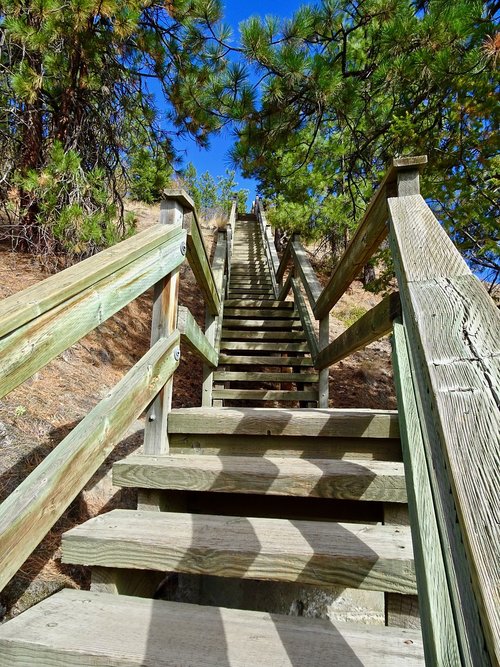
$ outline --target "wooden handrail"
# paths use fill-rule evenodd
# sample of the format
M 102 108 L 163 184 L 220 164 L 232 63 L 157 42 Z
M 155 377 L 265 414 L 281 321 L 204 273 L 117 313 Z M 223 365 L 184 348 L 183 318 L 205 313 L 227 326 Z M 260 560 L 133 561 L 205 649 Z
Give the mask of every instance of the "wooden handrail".
M 456 664 L 495 664 L 500 662 L 500 611 L 498 596 L 500 555 L 497 512 L 500 506 L 499 487 L 495 481 L 499 471 L 500 431 L 500 313 L 482 285 L 473 275 L 421 196 L 415 194 L 389 199 L 390 240 L 401 297 L 404 327 L 410 351 L 410 361 L 434 505 L 458 643 L 465 662 Z M 417 575 L 423 581 L 425 564 L 416 559 Z M 437 629 L 427 617 L 432 629 L 425 629 L 429 643 Z M 410 477 L 409 483 L 417 487 L 419 479 Z
M 353 353 L 386 335 L 392 331 L 394 319 L 400 315 L 401 311 L 399 293 L 393 293 L 384 298 L 381 302 L 366 313 L 319 353 L 314 366 L 319 370 L 329 367 Z
M 166 211 L 171 202 L 178 202 L 184 210 L 184 221 L 183 225 L 187 232 L 187 257 L 189 264 L 202 291 L 208 308 L 214 316 L 219 313 L 222 296 L 216 286 L 206 247 L 204 242 L 198 215 L 193 200 L 184 190 L 177 189 L 164 190 L 164 202 L 162 202 L 162 210 Z
M 317 339 L 306 304 L 305 300 L 302 294 L 298 280 L 292 276 L 290 281 L 293 292 L 295 305 L 299 314 L 304 333 L 307 339 L 312 359 L 314 363 L 318 356 L 319 348 Z
M 66 288 L 73 296 L 63 301 L 57 288 L 59 304 L 20 326 L 0 340 L 0 397 L 5 395 L 27 379 L 61 353 L 119 310 L 136 298 L 184 261 L 183 248 L 186 233 L 179 227 L 168 230 L 162 229 L 162 233 L 154 237 L 162 242 L 114 272 L 76 293 L 71 283 Z M 47 295 L 44 304 L 54 300 L 50 295 L 54 282 L 52 276 L 38 285 L 39 292 Z M 15 301 L 23 300 L 23 293 L 29 300 L 38 290 L 32 287 L 15 295 Z M 76 284 L 80 285 L 79 275 L 76 271 Z M 93 262 L 94 267 L 100 263 Z
M 386 237 L 388 232 L 386 224 L 388 215 L 387 206 L 387 197 L 396 193 L 395 187 L 398 175 L 421 167 L 427 163 L 427 156 L 394 159 L 390 168 L 369 203 L 362 219 L 342 258 L 333 273 L 328 283 L 320 295 L 314 308 L 314 314 L 317 319 L 324 317 L 334 306 Z M 400 187 L 403 188 L 404 176 L 400 180 Z M 404 189 L 400 189 L 399 195 L 404 194 Z
M 176 332 L 169 337 L 160 339 L 122 379 L 110 393 L 85 417 L 8 497 L 0 506 L 0 590 L 3 588 L 85 485 L 116 445 L 173 373 L 179 362 L 178 348 L 180 335 Z
M 291 244 L 291 251 L 294 262 L 294 266 L 300 277 L 311 307 L 314 310 L 317 301 L 321 293 L 321 286 L 317 278 L 313 267 L 302 245 L 296 237 Z
M 259 198 L 256 198 L 255 207 L 256 213 L 260 228 L 266 254 L 270 270 L 274 294 L 277 299 L 279 292 L 279 283 L 277 279 L 277 273 L 279 265 L 279 261 L 270 227 L 267 222 L 264 209 Z
M 12 295 L 0 301 L 0 337 L 7 335 L 32 320 L 114 273 L 168 241 L 176 231 L 160 225 L 156 225 L 122 242 L 76 264 L 38 283 Z

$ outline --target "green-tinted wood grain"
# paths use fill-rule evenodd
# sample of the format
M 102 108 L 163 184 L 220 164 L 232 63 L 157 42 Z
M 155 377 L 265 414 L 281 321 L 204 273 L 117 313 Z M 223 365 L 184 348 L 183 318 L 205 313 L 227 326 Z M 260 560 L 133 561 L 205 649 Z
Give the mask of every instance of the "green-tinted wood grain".
M 417 376 L 420 417 L 428 431 L 427 459 L 433 463 L 430 472 L 443 551 L 457 623 L 459 641 L 466 664 L 488 664 L 483 650 L 485 639 L 492 664 L 500 661 L 500 609 L 498 593 L 500 585 L 500 536 L 496 519 L 500 505 L 497 477 L 500 464 L 500 345 L 497 333 L 500 328 L 499 312 L 478 280 L 473 276 L 421 197 L 416 195 L 389 200 L 391 223 L 391 239 L 413 365 Z M 415 229 L 418 234 L 418 244 L 414 240 Z
M 148 569 L 280 581 L 291 581 L 314 585 L 342 585 L 364 589 L 416 593 L 410 530 L 404 527 L 210 515 L 167 512 L 143 512 L 115 510 L 105 515 L 99 516 L 65 533 L 62 548 L 64 562 L 135 569 Z
M 376 306 L 366 313 L 324 349 L 320 353 L 314 366 L 320 370 L 336 363 L 356 351 L 387 334 L 392 330 L 392 322 L 400 313 L 400 301 L 398 292 L 386 297 Z
M 405 466 L 415 562 L 424 644 L 427 663 L 433 665 L 456 667 L 461 664 L 451 601 L 441 547 L 431 485 L 427 468 L 427 464 L 420 422 L 414 390 L 414 384 L 404 329 L 402 322 L 394 322 L 393 353 L 394 375 L 400 413 L 401 441 Z
M 143 255 L 163 244 L 170 238 L 178 233 L 178 230 L 157 225 L 107 249 L 24 290 L 7 297 L 0 302 L 0 336 L 5 336 L 29 321 L 64 302 L 85 289 L 133 262 Z
M 182 341 L 186 343 L 194 353 L 198 355 L 205 363 L 214 368 L 218 365 L 218 355 L 216 351 L 194 319 L 194 318 L 186 306 L 180 306 L 179 308 L 177 325 Z
M 110 392 L 71 432 L 15 490 L 0 506 L 0 589 L 2 589 L 96 471 L 115 446 L 123 437 L 127 429 L 157 394 L 178 366 L 178 362 L 173 356 L 179 342 L 179 336 L 176 332 L 169 337 L 160 339 Z
M 0 341 L 0 396 L 3 396 L 20 384 L 58 355 L 145 291 L 181 264 L 184 259 L 180 247 L 185 237 L 185 231 L 179 229 L 164 243 L 113 274 L 107 277 L 14 331 Z

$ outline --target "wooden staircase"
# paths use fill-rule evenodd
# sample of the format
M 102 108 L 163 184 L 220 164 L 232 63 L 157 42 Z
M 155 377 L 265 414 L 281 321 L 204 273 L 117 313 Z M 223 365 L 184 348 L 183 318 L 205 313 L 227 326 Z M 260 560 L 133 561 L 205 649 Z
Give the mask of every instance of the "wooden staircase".
M 140 489 L 143 502 L 138 510 L 116 510 L 90 520 L 63 535 L 62 562 L 93 567 L 92 591 L 63 591 L 14 620 L 0 631 L 0 665 L 210 665 L 253 666 L 259 663 L 297 667 L 423 664 L 422 644 L 419 630 L 369 625 L 364 626 L 205 605 L 198 595 L 191 604 L 152 599 L 166 573 L 219 576 L 221 590 L 227 578 L 315 587 L 327 591 L 333 586 L 407 596 L 417 593 L 409 526 L 382 524 L 385 504 L 405 507 L 406 493 L 396 412 L 248 407 L 254 401 L 276 401 L 315 405 L 318 390 L 313 388 L 318 379 L 293 301 L 276 301 L 260 234 L 254 216 L 245 216 L 237 221 L 222 332 L 220 363 L 214 374 L 213 402 L 216 407 L 171 410 L 168 420 L 170 451 L 165 455 L 136 454 L 114 465 L 114 484 Z M 151 511 L 151 493 L 161 511 Z
M 234 244 L 230 267 L 227 298 L 224 304 L 224 316 L 218 368 L 214 374 L 213 406 L 234 405 L 243 402 L 256 401 L 281 405 L 317 405 L 319 373 L 314 370 L 311 354 L 294 301 L 277 299 L 273 287 L 271 271 L 266 255 L 261 231 L 255 215 L 243 215 L 236 218 Z
M 154 286 L 151 349 L 0 506 L 0 589 L 5 585 L 78 494 L 142 412 L 146 413 L 143 450 L 113 465 L 114 483 L 138 489 L 138 510 L 114 510 L 72 529 L 63 536 L 62 561 L 92 568 L 91 591 L 63 590 L 0 627 L 0 667 L 112 666 L 185 667 L 400 667 L 491 667 L 499 663 L 498 562 L 495 515 L 498 504 L 497 466 L 500 414 L 493 389 L 499 376 L 498 310 L 465 265 L 419 193 L 419 172 L 426 158 L 397 158 L 373 197 L 347 249 L 326 286 L 321 287 L 300 240 L 292 238 L 279 261 L 261 203 L 256 201 L 256 215 L 235 216 L 235 203 L 227 230 L 219 235 L 211 264 L 193 202 L 183 190 L 166 193 L 160 224 L 0 303 L 0 399 L 130 301 Z M 328 367 L 391 331 L 393 335 L 393 368 L 399 411 L 328 408 Z M 329 340 L 329 312 L 388 234 L 400 292 L 384 299 L 334 340 Z M 202 408 L 171 409 L 173 375 L 180 361 L 180 342 L 188 345 L 203 361 Z M 207 304 L 204 332 L 184 306 L 177 309 L 179 267 L 187 258 Z M 385 624 L 355 623 L 358 596 L 375 596 L 384 603 Z M 319 619 L 311 602 L 316 594 L 329 601 Z M 335 615 L 337 596 L 353 615 Z
M 165 572 L 219 576 L 223 589 L 225 577 L 292 583 L 329 589 L 332 585 L 406 595 L 416 593 L 410 532 L 408 526 L 381 525 L 383 503 L 405 505 L 406 493 L 398 439 L 397 413 L 364 410 L 242 408 L 200 408 L 172 410 L 169 420 L 171 453 L 161 456 L 134 455 L 114 465 L 114 484 L 163 493 L 163 511 L 116 510 L 88 521 L 63 535 L 63 561 L 93 567 L 92 591 L 62 591 L 0 629 L 0 665 L 223 665 L 252 667 L 256 664 L 298 666 L 423 665 L 420 631 L 391 627 L 337 623 L 311 618 L 296 618 L 254 611 L 159 600 L 146 600 L 136 595 L 152 597 Z M 318 511 L 318 503 L 325 503 L 324 511 Z

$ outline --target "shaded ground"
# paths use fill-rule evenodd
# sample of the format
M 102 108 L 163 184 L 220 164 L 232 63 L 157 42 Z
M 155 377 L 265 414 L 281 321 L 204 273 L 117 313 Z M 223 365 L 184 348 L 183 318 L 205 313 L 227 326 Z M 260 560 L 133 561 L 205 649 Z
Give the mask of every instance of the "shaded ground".
M 151 293 L 146 293 L 61 355 L 33 377 L 0 401 L 0 501 L 4 499 L 99 401 L 149 348 L 151 308 Z M 88 585 L 83 568 L 61 565 L 60 560 L 60 534 L 72 526 L 113 507 L 134 507 L 135 492 L 112 487 L 110 476 L 111 464 L 140 446 L 140 433 L 127 437 L 68 509 L 58 523 L 0 596 L 0 618 L 16 614 L 61 587 Z M 332 407 L 395 408 L 395 402 L 390 365 L 390 344 L 386 338 L 334 366 L 330 376 Z M 46 273 L 30 256 L 11 253 L 8 247 L 0 247 L 0 299 L 44 279 Z M 181 363 L 174 380 L 174 407 L 200 406 L 201 402 L 202 365 L 188 350 L 183 350 Z M 331 337 L 338 335 L 354 319 L 377 303 L 381 299 L 365 292 L 356 282 L 353 287 L 340 301 L 331 318 Z M 204 320 L 204 307 L 202 297 L 187 266 L 182 266 L 180 303 L 188 306 L 201 326 Z M 134 204 L 140 230 L 158 221 L 159 209 Z M 211 241 L 214 229 L 214 224 L 205 230 L 207 243 Z

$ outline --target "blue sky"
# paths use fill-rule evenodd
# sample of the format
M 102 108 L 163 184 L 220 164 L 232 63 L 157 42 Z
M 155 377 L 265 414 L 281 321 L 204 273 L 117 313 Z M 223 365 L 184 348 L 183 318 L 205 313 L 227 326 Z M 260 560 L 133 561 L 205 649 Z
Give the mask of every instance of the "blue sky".
M 193 141 L 188 139 L 176 142 L 176 146 L 180 153 L 184 164 L 192 162 L 200 174 L 208 170 L 214 177 L 221 174 L 230 166 L 228 162 L 228 151 L 234 141 L 229 130 L 211 138 L 211 146 L 209 150 L 200 150 Z M 300 6 L 307 3 L 302 0 L 259 0 L 247 1 L 229 0 L 225 3 L 224 22 L 230 25 L 233 30 L 233 42 L 236 43 L 239 39 L 239 33 L 238 26 L 240 22 L 254 15 L 265 15 L 270 14 L 284 17 L 288 17 Z M 245 179 L 237 172 L 237 179 L 239 187 L 249 189 L 249 203 L 254 199 L 256 190 L 256 182 L 252 179 Z

